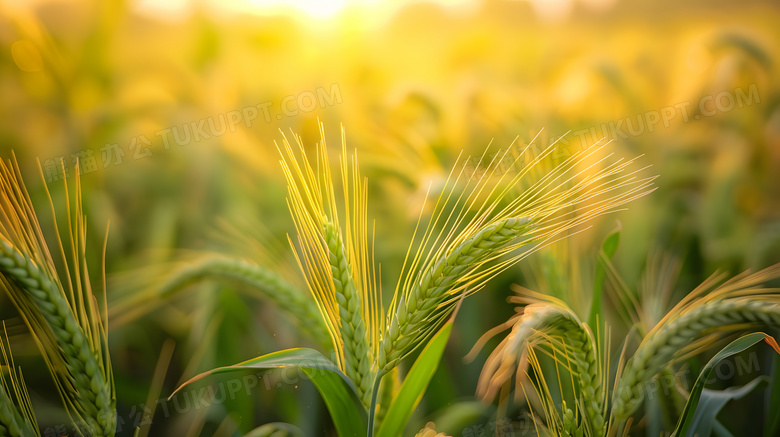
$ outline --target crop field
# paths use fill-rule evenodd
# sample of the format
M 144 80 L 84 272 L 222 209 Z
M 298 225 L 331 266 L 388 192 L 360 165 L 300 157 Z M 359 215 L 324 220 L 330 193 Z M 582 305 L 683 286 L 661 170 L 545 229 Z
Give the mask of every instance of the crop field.
M 0 0 L 0 436 L 274 436 L 469 437 L 780 436 L 780 140 L 780 5 L 774 0 L 672 2 L 668 0 L 229 0 Z

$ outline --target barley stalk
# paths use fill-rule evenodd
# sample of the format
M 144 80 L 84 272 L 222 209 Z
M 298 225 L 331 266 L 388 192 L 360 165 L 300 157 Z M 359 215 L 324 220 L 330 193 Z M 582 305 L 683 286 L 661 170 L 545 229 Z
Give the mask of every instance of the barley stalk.
M 541 247 L 565 236 L 565 232 L 649 192 L 652 178 L 637 179 L 634 172 L 624 172 L 632 162 L 620 160 L 597 169 L 603 158 L 586 165 L 585 160 L 593 156 L 601 147 L 594 147 L 576 154 L 540 177 L 517 195 L 510 195 L 554 149 L 552 145 L 519 168 L 516 174 L 497 172 L 510 150 L 500 151 L 487 165 L 487 171 L 474 183 L 466 170 L 469 158 L 453 168 L 423 232 L 418 238 L 419 220 L 388 313 L 381 308 L 381 290 L 377 286 L 372 249 L 369 250 L 366 213 L 367 189 L 360 177 L 356 158 L 348 159 L 342 130 L 341 176 L 343 187 L 343 202 L 337 202 L 322 128 L 320 124 L 322 143 L 318 146 L 316 166 L 308 159 L 300 138 L 296 136 L 297 154 L 286 137 L 280 150 L 282 167 L 288 184 L 288 204 L 298 235 L 294 245 L 296 257 L 333 339 L 340 367 L 354 381 L 365 405 L 374 404 L 382 376 L 391 371 L 407 356 L 426 342 L 454 311 L 460 300 L 484 287 L 489 280 Z M 339 223 L 341 217 L 347 220 L 343 241 Z M 373 425 L 375 410 L 370 409 L 369 430 Z
M 744 323 L 780 327 L 780 304 L 768 302 L 762 299 L 733 298 L 708 302 L 693 308 L 654 329 L 642 343 L 636 353 L 627 363 L 622 373 L 612 399 L 612 414 L 617 421 L 629 417 L 642 402 L 644 395 L 641 385 L 654 376 L 686 351 L 686 346 L 691 344 L 708 330 L 713 330 L 719 334 L 724 335 L 744 328 Z
M 382 378 L 377 398 L 376 425 L 377 427 L 381 426 L 386 416 L 393 401 L 396 397 L 401 384 L 399 368 L 394 368 L 389 374 Z
M 346 375 L 354 382 L 364 405 L 368 406 L 371 399 L 371 385 L 374 380 L 370 377 L 371 365 L 366 328 L 362 315 L 362 306 L 361 297 L 357 291 L 350 269 L 338 229 L 331 223 L 326 223 L 324 232 L 329 255 L 329 260 L 339 314 L 341 338 L 343 343 Z
M 207 278 L 224 278 L 240 282 L 260 292 L 264 298 L 271 300 L 274 304 L 297 320 L 302 328 L 307 332 L 321 345 L 330 345 L 330 340 L 316 304 L 305 294 L 287 281 L 280 275 L 273 271 L 248 260 L 223 256 L 208 256 L 191 263 L 187 264 L 170 275 L 157 293 L 161 297 L 169 296 L 188 285 Z
M 116 427 L 113 391 L 102 367 L 96 359 L 97 352 L 90 347 L 90 342 L 76 320 L 70 306 L 56 280 L 51 277 L 27 256 L 23 255 L 3 238 L 0 242 L 0 272 L 22 291 L 49 326 L 59 348 L 59 353 L 71 383 L 75 402 L 75 407 L 96 435 L 112 436 Z
M 561 305 L 545 302 L 528 305 L 514 323 L 511 332 L 491 354 L 482 370 L 477 390 L 478 395 L 487 401 L 494 399 L 500 390 L 518 370 L 518 362 L 522 368 L 529 362 L 525 356 L 529 349 L 543 343 L 548 343 L 557 349 L 561 349 L 568 362 L 561 363 L 567 366 L 573 363 L 572 372 L 576 374 L 577 383 L 580 393 L 579 399 L 583 406 L 592 435 L 603 436 L 605 421 L 605 397 L 602 367 L 599 363 L 596 343 L 590 330 L 586 324 L 580 322 L 575 313 Z M 564 360 L 560 357 L 556 357 L 560 361 Z

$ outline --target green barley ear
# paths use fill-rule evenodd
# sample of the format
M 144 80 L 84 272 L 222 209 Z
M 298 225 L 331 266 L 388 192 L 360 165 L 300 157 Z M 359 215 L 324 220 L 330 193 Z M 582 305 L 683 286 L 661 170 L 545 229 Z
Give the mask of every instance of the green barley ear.
M 0 436 L 24 437 L 29 436 L 39 436 L 40 434 L 35 424 L 37 423 L 25 385 L 21 370 L 16 368 L 11 353 L 7 332 L 3 322 L 3 336 L 0 340 L 0 351 L 2 355 L 2 366 L 8 367 L 9 377 L 7 381 L 4 372 L 0 376 Z
M 258 264 L 251 260 L 236 258 L 218 254 L 208 254 L 183 265 L 171 274 L 158 290 L 158 295 L 167 296 L 188 285 L 201 280 L 209 278 L 228 279 L 247 285 L 297 320 L 302 328 L 321 344 L 327 345 L 329 340 L 317 307 L 303 292 L 272 270 Z
M 193 256 L 183 257 L 175 263 L 167 264 L 162 268 L 146 272 L 142 275 L 132 274 L 143 277 L 141 285 L 136 284 L 131 295 L 111 304 L 109 315 L 114 326 L 126 324 L 143 314 L 192 284 L 206 280 L 229 281 L 242 285 L 248 294 L 266 301 L 270 301 L 296 321 L 303 331 L 309 334 L 317 343 L 327 347 L 331 342 L 316 305 L 303 290 L 289 282 L 273 268 L 258 264 L 253 260 L 209 252 Z M 145 292 L 137 292 L 136 288 L 147 288 Z M 124 279 L 125 285 L 133 279 Z
M 15 160 L 0 163 L 0 284 L 16 307 L 33 335 L 52 374 L 69 415 L 79 426 L 80 434 L 95 436 L 113 436 L 116 430 L 115 395 L 107 343 L 107 321 L 104 290 L 100 305 L 93 292 L 86 261 L 86 226 L 81 206 L 80 181 L 76 178 L 74 202 L 69 202 L 67 181 L 63 182 L 67 205 L 67 226 L 61 238 L 51 195 L 46 187 L 57 236 L 54 243 L 63 261 L 58 271 L 45 240 L 36 214 Z
M 329 349 L 331 340 L 316 304 L 302 286 L 297 268 L 290 261 L 288 240 L 277 240 L 262 222 L 242 217 L 228 220 L 220 219 L 215 228 L 206 232 L 208 245 L 214 249 L 203 251 L 180 251 L 171 263 L 160 263 L 116 275 L 111 280 L 111 289 L 115 297 L 109 307 L 109 317 L 114 327 L 122 326 L 153 310 L 167 300 L 192 285 L 204 281 L 228 282 L 238 286 L 238 290 L 263 302 L 270 302 L 282 311 L 319 345 Z
M 452 313 L 461 296 L 473 294 L 485 286 L 490 279 L 551 242 L 565 237 L 568 230 L 578 227 L 594 218 L 614 211 L 619 206 L 650 192 L 653 178 L 638 178 L 637 173 L 641 170 L 629 171 L 632 161 L 617 160 L 609 164 L 597 155 L 604 145 L 595 145 L 574 154 L 548 171 L 539 172 L 555 149 L 555 143 L 535 157 L 529 153 L 533 141 L 518 156 L 509 155 L 512 146 L 504 151 L 498 150 L 492 159 L 479 158 L 477 168 L 485 167 L 477 176 L 471 171 L 470 158 L 453 168 L 421 237 L 413 237 L 392 302 L 386 323 L 389 328 L 382 338 L 378 366 L 383 371 L 389 371 L 434 333 Z M 504 165 L 509 158 L 513 166 L 506 172 Z M 518 195 L 513 194 L 519 188 L 523 188 Z
M 612 399 L 612 418 L 617 421 L 627 419 L 643 401 L 643 392 L 641 385 L 667 367 L 698 353 L 717 339 L 750 328 L 780 326 L 780 289 L 763 287 L 764 283 L 780 278 L 780 263 L 755 273 L 745 272 L 725 282 L 723 273 L 714 275 L 698 287 L 667 314 L 645 337 L 632 357 L 628 360 L 619 377 Z
M 374 382 L 376 349 L 381 329 L 381 294 L 378 289 L 373 259 L 373 249 L 368 242 L 367 199 L 366 181 L 361 178 L 356 157 L 347 155 L 344 130 L 342 129 L 342 153 L 340 158 L 341 194 L 344 200 L 339 208 L 328 158 L 323 127 L 320 123 L 321 142 L 317 148 L 316 165 L 310 162 L 299 137 L 294 136 L 297 152 L 285 136 L 282 147 L 277 146 L 282 156 L 281 164 L 288 184 L 288 204 L 297 232 L 297 245 L 290 241 L 296 252 L 296 257 L 332 338 L 338 365 L 355 384 L 364 405 L 369 406 Z
M 524 297 L 513 297 L 512 302 L 528 304 L 519 315 L 515 316 L 511 332 L 490 355 L 481 372 L 476 394 L 486 401 L 492 401 L 515 374 L 522 375 L 530 363 L 533 367 L 535 356 L 531 355 L 534 349 L 543 346 L 549 346 L 557 363 L 570 370 L 579 391 L 576 397 L 584 413 L 584 427 L 591 435 L 600 436 L 604 433 L 606 410 L 606 383 L 605 360 L 601 357 L 591 329 L 584 323 L 560 300 L 525 290 Z M 551 398 L 544 386 L 536 390 L 542 400 Z M 547 414 L 552 415 L 555 407 L 547 408 Z M 542 373 L 537 373 L 541 381 L 537 384 L 543 384 Z M 565 408 L 561 419 L 568 418 Z M 543 402 L 546 408 L 552 402 Z M 521 386 L 522 380 L 516 385 Z

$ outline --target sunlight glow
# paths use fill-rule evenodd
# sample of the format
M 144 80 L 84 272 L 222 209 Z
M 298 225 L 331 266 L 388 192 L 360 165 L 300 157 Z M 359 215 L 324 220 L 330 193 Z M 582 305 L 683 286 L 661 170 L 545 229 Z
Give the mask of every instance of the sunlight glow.
M 187 16 L 195 6 L 205 6 L 218 13 L 235 14 L 270 15 L 288 15 L 317 20 L 325 20 L 335 18 L 349 9 L 368 11 L 375 17 L 387 17 L 409 5 L 422 2 L 436 4 L 451 10 L 465 10 L 478 4 L 479 0 L 371 0 L 166 0 L 162 1 L 142 0 L 134 0 L 134 10 L 142 14 L 167 20 L 177 20 Z

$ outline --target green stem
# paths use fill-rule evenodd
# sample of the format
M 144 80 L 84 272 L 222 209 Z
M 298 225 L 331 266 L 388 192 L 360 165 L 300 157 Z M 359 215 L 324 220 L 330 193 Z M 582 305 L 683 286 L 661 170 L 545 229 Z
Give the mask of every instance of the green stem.
M 379 370 L 376 376 L 372 392 L 372 397 L 369 411 L 369 415 L 367 435 L 369 437 L 373 437 L 374 431 L 374 424 L 376 409 L 377 398 L 379 390 L 381 379 L 387 372 L 384 370 Z

